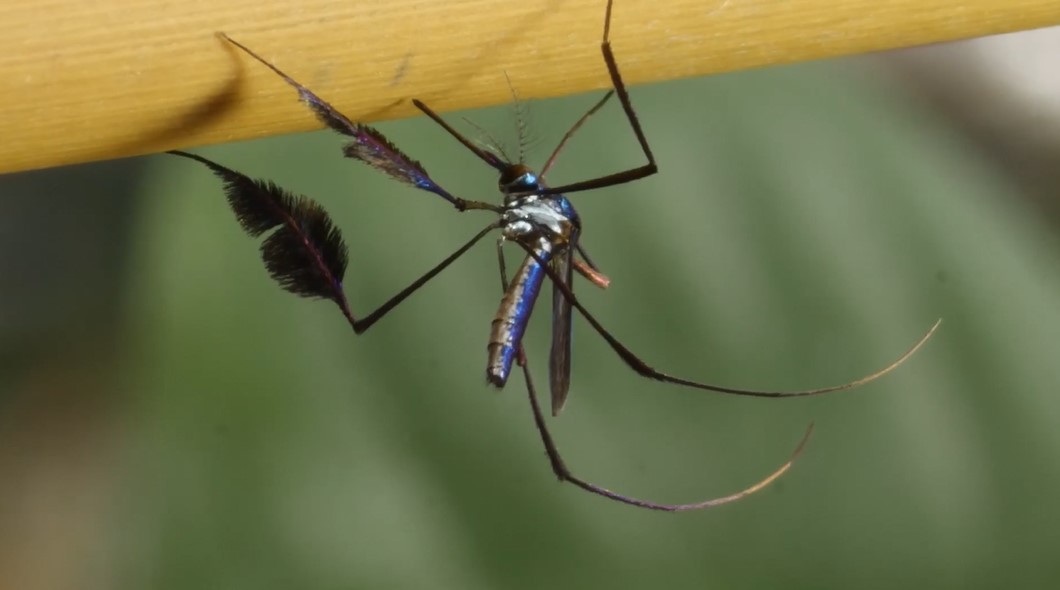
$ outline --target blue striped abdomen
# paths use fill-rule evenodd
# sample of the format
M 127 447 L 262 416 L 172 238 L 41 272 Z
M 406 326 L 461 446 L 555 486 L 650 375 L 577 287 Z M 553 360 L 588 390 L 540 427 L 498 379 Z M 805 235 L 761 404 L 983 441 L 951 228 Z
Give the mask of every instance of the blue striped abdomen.
M 546 274 L 540 263 L 528 254 L 517 271 L 503 297 L 499 308 L 492 323 L 488 352 L 487 381 L 498 387 L 503 387 L 509 376 L 515 357 L 531 315 L 544 278 Z M 550 249 L 537 249 L 536 254 L 547 264 L 552 256 Z

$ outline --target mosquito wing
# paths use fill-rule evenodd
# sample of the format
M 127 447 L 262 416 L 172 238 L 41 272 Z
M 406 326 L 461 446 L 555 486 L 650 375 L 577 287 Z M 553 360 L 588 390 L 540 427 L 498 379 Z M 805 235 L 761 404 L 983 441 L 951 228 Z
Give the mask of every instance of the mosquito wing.
M 571 366 L 572 322 L 572 304 L 561 288 L 553 282 L 553 303 L 552 340 L 549 367 L 550 386 L 553 416 L 557 416 L 563 407 L 569 391 Z M 553 258 L 552 265 L 556 277 L 563 280 L 568 289 L 574 288 L 572 278 L 574 266 L 573 258 L 575 250 L 573 244 Z M 572 242 L 576 242 L 576 233 L 572 238 Z

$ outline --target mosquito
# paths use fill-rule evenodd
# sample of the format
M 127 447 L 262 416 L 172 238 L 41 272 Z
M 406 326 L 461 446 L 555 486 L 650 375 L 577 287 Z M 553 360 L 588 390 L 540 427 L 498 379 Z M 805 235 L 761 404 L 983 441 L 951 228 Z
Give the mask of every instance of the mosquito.
M 239 42 L 222 33 L 222 38 L 277 74 L 298 92 L 300 100 L 329 128 L 352 139 L 343 148 L 345 156 L 365 163 L 398 181 L 441 197 L 460 212 L 476 210 L 495 213 L 495 219 L 457 250 L 370 313 L 359 317 L 353 313 L 342 288 L 349 254 L 340 232 L 321 205 L 305 196 L 293 194 L 268 181 L 254 179 L 198 155 L 180 151 L 169 152 L 202 163 L 223 181 L 226 197 L 244 231 L 256 238 L 270 232 L 261 245 L 262 258 L 270 275 L 283 289 L 304 297 L 329 299 L 336 304 L 357 335 L 368 329 L 492 232 L 500 230 L 497 249 L 503 295 L 490 329 L 486 373 L 487 383 L 503 389 L 516 365 L 522 371 L 534 420 L 555 476 L 586 491 L 632 506 L 661 511 L 679 511 L 704 509 L 735 501 L 766 487 L 789 469 L 813 433 L 811 423 L 789 459 L 759 482 L 732 494 L 687 504 L 663 504 L 621 494 L 577 477 L 565 464 L 549 430 L 536 393 L 522 339 L 546 277 L 551 281 L 553 306 L 549 378 L 552 416 L 558 416 L 570 392 L 572 317 L 575 309 L 634 372 L 650 379 L 696 389 L 736 395 L 771 398 L 811 396 L 851 389 L 875 380 L 894 370 L 920 349 L 940 325 L 938 320 L 908 351 L 882 369 L 843 384 L 797 391 L 766 391 L 726 387 L 675 376 L 653 368 L 607 330 L 574 294 L 574 272 L 605 289 L 610 281 L 592 261 L 581 244 L 582 222 L 566 195 L 613 186 L 645 178 L 657 173 L 657 163 L 633 108 L 611 47 L 610 30 L 613 0 L 608 0 L 600 49 L 613 87 L 567 130 L 538 173 L 525 164 L 522 148 L 517 159 L 510 158 L 495 142 L 482 146 L 464 136 L 424 103 L 414 98 L 413 105 L 499 174 L 498 187 L 504 199 L 500 205 L 455 196 L 436 182 L 419 162 L 407 156 L 374 127 L 352 121 L 326 101 Z M 549 186 L 544 179 L 569 139 L 615 95 L 647 161 L 638 167 L 561 186 Z M 509 241 L 526 252 L 521 264 L 508 276 L 502 248 Z

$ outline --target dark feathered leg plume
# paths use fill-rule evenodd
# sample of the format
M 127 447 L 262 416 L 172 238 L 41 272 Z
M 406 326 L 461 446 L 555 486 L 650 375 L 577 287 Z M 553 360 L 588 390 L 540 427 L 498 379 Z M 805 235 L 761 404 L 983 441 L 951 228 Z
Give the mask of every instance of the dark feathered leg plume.
M 172 151 L 168 153 L 198 161 L 208 167 L 223 181 L 226 197 L 240 224 L 249 235 L 257 238 L 270 230 L 275 229 L 261 245 L 262 258 L 270 275 L 285 290 L 304 297 L 329 299 L 336 303 L 351 324 L 356 324 L 344 294 L 342 283 L 348 260 L 348 253 L 340 232 L 321 205 L 306 197 L 290 193 L 270 182 L 253 179 L 198 155 L 179 151 Z

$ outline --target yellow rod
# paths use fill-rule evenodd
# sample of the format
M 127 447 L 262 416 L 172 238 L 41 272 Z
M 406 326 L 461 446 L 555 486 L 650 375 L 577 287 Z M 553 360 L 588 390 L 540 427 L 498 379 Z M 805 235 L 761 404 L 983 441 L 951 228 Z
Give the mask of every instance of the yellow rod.
M 34 169 L 312 129 L 320 126 L 281 79 L 221 42 L 214 32 L 228 33 L 340 108 L 349 118 L 365 122 L 414 115 L 409 99 L 420 98 L 440 112 L 509 102 L 506 72 L 522 98 L 567 95 L 609 85 L 599 48 L 605 0 L 201 0 L 3 0 L 0 11 L 0 172 Z M 616 0 L 612 31 L 613 48 L 624 77 L 630 85 L 740 69 L 918 45 L 1060 24 L 1060 1 L 1049 0 Z

